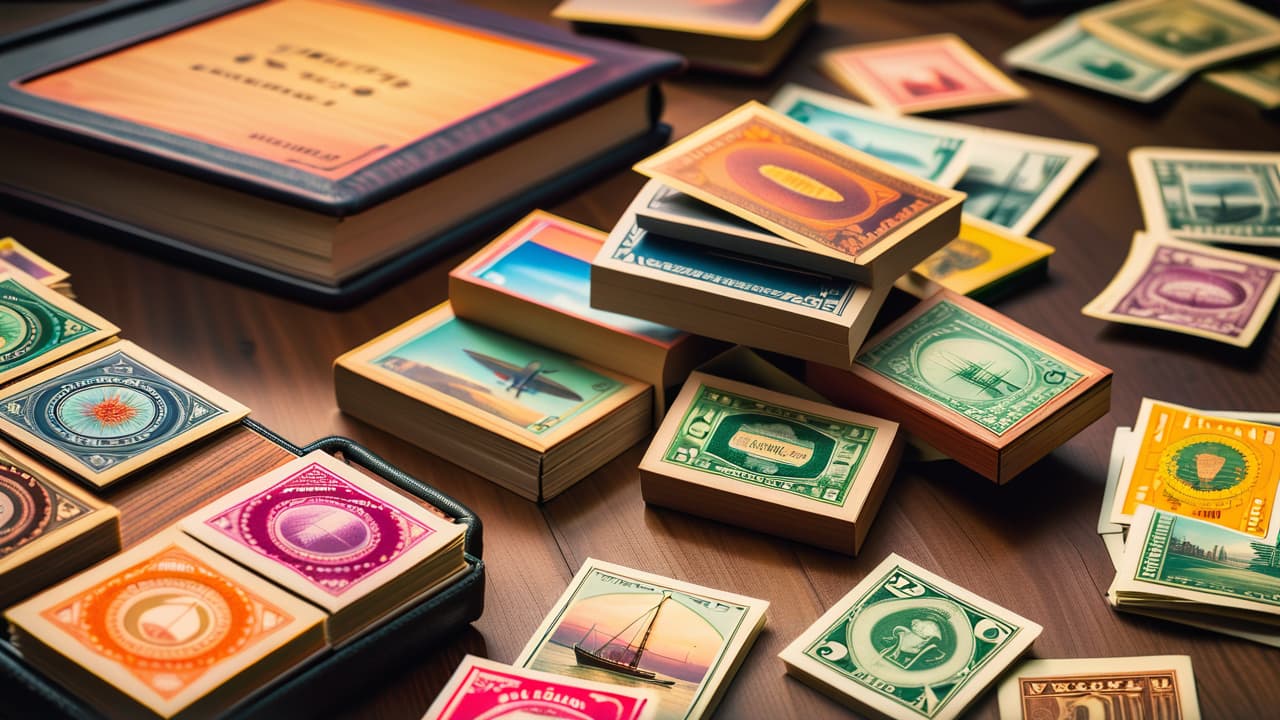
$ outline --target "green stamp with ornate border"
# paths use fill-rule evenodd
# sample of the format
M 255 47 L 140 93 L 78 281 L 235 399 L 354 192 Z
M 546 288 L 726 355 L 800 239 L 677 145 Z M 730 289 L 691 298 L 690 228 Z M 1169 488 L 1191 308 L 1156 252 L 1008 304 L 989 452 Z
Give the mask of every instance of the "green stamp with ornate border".
M 99 332 L 99 328 L 43 299 L 12 278 L 0 279 L 0 374 L 26 363 L 84 336 Z
M 938 716 L 988 664 L 1007 662 L 1002 656 L 1024 628 L 954 595 L 896 563 L 803 650 L 804 655 L 848 680 L 926 719 Z
M 906 389 L 979 424 L 1000 436 L 1074 385 L 1084 377 L 1084 373 L 988 321 L 948 301 L 941 301 L 858 357 L 856 362 Z
M 732 480 L 790 493 L 835 506 L 843 506 L 876 436 L 876 428 L 821 416 L 700 384 L 663 456 L 665 462 Z

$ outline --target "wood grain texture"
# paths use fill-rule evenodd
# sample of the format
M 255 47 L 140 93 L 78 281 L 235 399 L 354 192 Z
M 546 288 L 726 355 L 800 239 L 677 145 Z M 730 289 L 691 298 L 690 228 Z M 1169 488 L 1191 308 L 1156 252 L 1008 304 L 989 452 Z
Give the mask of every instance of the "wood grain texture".
M 1280 411 L 1280 346 L 1271 321 L 1248 351 L 1148 329 L 1108 325 L 1078 312 L 1118 270 L 1142 218 L 1125 154 L 1136 144 L 1276 151 L 1280 132 L 1250 103 L 1197 79 L 1154 107 L 1139 106 L 1034 76 L 1017 74 L 1033 98 L 1017 106 L 948 114 L 946 119 L 1097 144 L 1100 158 L 1031 236 L 1055 246 L 1047 281 L 998 302 L 998 311 L 1115 371 L 1111 413 L 1011 482 L 1000 487 L 951 462 L 909 467 L 899 473 L 857 559 L 643 505 L 636 468 L 644 448 L 634 448 L 542 508 L 338 412 L 332 395 L 332 358 L 445 299 L 447 271 L 466 255 L 447 260 L 352 310 L 336 313 L 309 308 L 114 247 L 88 232 L 69 231 L 0 210 L 0 234 L 11 234 L 72 272 L 82 302 L 124 328 L 122 334 L 253 408 L 252 417 L 298 443 L 342 433 L 471 506 L 485 522 L 488 582 L 485 615 L 444 647 L 423 648 L 420 662 L 398 677 L 369 678 L 367 692 L 342 711 L 344 718 L 419 718 L 465 652 L 510 662 L 515 657 L 583 559 L 590 556 L 770 600 L 766 627 L 719 707 L 720 718 L 840 718 L 851 713 L 807 687 L 785 678 L 777 653 L 892 550 L 1046 627 L 1030 652 L 1039 657 L 1191 654 L 1205 718 L 1272 718 L 1280 704 L 1280 651 L 1174 624 L 1113 612 L 1101 598 L 1113 575 L 1105 549 L 1094 533 L 1113 429 L 1134 422 L 1143 395 L 1197 407 Z M 749 99 L 766 100 L 787 80 L 840 93 L 813 65 L 821 51 L 846 44 L 955 30 L 989 59 L 1061 18 L 1059 14 L 1031 19 L 990 1 L 912 2 L 822 2 L 819 24 L 772 78 L 756 82 L 693 74 L 666 83 L 666 120 L 680 137 Z M 644 182 L 640 175 L 623 171 L 549 210 L 607 230 Z M 484 0 L 478 4 L 549 22 L 554 0 Z M 180 495 L 148 498 L 143 484 L 121 486 L 137 500 L 175 509 L 191 500 Z M 973 717 L 996 718 L 995 691 L 983 694 L 973 706 Z

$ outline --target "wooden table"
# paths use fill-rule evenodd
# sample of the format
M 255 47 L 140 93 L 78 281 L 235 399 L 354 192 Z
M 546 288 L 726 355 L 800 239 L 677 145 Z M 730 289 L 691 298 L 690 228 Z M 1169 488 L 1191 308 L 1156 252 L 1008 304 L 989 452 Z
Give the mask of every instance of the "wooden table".
M 1033 101 L 1012 107 L 952 114 L 948 119 L 1093 143 L 1101 149 L 1095 165 L 1033 234 L 1056 248 L 1048 281 L 998 304 L 999 310 L 1115 370 L 1111 413 L 1005 487 L 998 487 L 949 461 L 902 469 L 858 558 L 850 558 L 644 505 L 635 470 L 644 446 L 633 448 L 552 502 L 537 506 L 451 464 L 339 413 L 334 401 L 331 364 L 335 356 L 445 299 L 447 270 L 465 255 L 449 259 L 348 312 L 319 311 L 9 213 L 0 213 L 0 235 L 11 234 L 71 271 L 79 299 L 123 328 L 123 334 L 252 407 L 254 418 L 299 443 L 333 433 L 348 435 L 471 506 L 485 521 L 488 586 L 485 615 L 446 646 L 422 648 L 421 661 L 396 678 L 369 678 L 367 696 L 352 699 L 348 717 L 419 718 L 465 652 L 511 662 L 584 559 L 595 557 L 770 600 L 767 625 L 719 706 L 721 718 L 816 718 L 849 716 L 842 707 L 786 676 L 776 654 L 888 553 L 897 552 L 1045 626 L 1031 652 L 1041 658 L 1190 653 L 1206 718 L 1274 718 L 1280 705 L 1280 650 L 1111 610 L 1101 597 L 1114 574 L 1095 527 L 1114 427 L 1133 423 L 1143 395 L 1199 407 L 1280 411 L 1280 342 L 1268 328 L 1250 350 L 1092 320 L 1078 313 L 1117 270 L 1142 219 L 1125 154 L 1135 144 L 1277 150 L 1280 128 L 1251 105 L 1197 79 L 1156 107 L 1143 107 L 1031 76 L 1018 77 L 1033 93 Z M 1028 19 L 995 2 L 825 1 L 819 24 L 772 80 L 753 82 L 695 75 L 668 82 L 666 120 L 682 136 L 747 99 L 767 99 L 786 80 L 838 92 L 812 65 L 819 51 L 841 44 L 947 31 L 959 32 L 990 59 L 1059 17 Z M 550 210 L 598 227 L 609 228 L 643 180 L 624 170 Z M 482 4 L 545 21 L 554 0 L 486 0 Z M 996 717 L 996 693 L 988 691 L 973 706 L 974 717 Z

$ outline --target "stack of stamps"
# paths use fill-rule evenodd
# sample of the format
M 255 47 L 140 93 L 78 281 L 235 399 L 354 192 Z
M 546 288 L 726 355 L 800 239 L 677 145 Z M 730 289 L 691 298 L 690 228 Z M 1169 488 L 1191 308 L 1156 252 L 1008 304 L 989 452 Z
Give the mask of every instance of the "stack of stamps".
M 896 423 L 702 373 L 692 373 L 639 465 L 644 501 L 853 555 L 859 550 L 896 470 L 903 443 Z
M 345 412 L 430 451 L 535 502 L 552 498 L 642 439 L 652 429 L 652 388 L 648 384 L 547 348 L 456 317 L 447 302 L 336 358 L 334 366 L 337 403 Z
M 885 287 L 957 235 L 964 195 L 923 181 L 883 161 L 813 131 L 767 107 L 751 101 L 637 164 L 635 169 L 673 189 L 752 224 L 765 234 L 726 233 L 716 243 L 747 255 L 844 277 L 874 288 Z M 675 237 L 693 242 L 705 241 L 709 232 L 706 226 L 696 226 L 694 231 Z M 669 223 L 667 233 L 676 234 L 682 224 Z
M 0 239 L 0 272 L 32 279 L 36 282 L 70 299 L 75 297 L 70 285 L 70 274 L 59 266 L 55 265 L 11 237 Z
M 809 271 L 651 233 L 640 226 L 636 215 L 644 208 L 668 210 L 672 196 L 679 193 L 651 180 L 627 208 L 591 265 L 591 306 L 641 317 L 709 337 L 835 365 L 848 365 L 868 333 L 891 287 L 873 289 L 827 273 Z
M 948 33 L 897 40 L 854 45 L 830 50 L 822 55 L 819 66 L 831 79 L 855 96 L 876 107 L 899 114 L 924 113 L 1022 101 L 1029 97 L 1029 93 L 985 59 L 958 35 Z
M 1003 484 L 1109 412 L 1112 371 L 972 300 L 945 290 L 928 298 L 868 342 L 850 371 L 810 362 L 807 377 L 812 386 L 840 405 L 858 408 L 900 423 L 912 435 L 994 482 Z
M 71 688 L 93 708 L 111 718 L 161 717 L 170 718 L 212 717 L 218 715 L 289 668 L 324 648 L 324 613 L 175 530 L 164 532 L 5 612 L 23 660 L 64 687 Z
M 327 644 L 337 647 L 408 604 L 415 603 L 438 589 L 466 567 L 462 549 L 464 527 L 444 519 L 374 479 L 321 451 L 316 451 L 281 466 L 196 511 L 178 524 L 184 532 L 326 611 L 325 630 Z
M 656 690 L 593 681 L 511 666 L 467 654 L 424 716 L 422 720 L 474 720 L 478 718 L 546 718 L 558 720 L 656 720 L 659 716 Z
M 588 558 L 514 663 L 519 668 L 566 676 L 575 682 L 581 680 L 649 690 L 656 699 L 656 720 L 695 720 L 710 716 L 764 624 L 766 601 L 688 583 Z
M 120 341 L 62 362 L 0 391 L 0 432 L 46 457 L 94 487 L 105 487 L 135 471 L 236 422 L 248 414 L 249 409 L 129 341 Z
M 1266 13 L 1234 0 L 1121 0 L 1074 15 L 1006 52 L 1003 60 L 1011 66 L 1144 104 L 1159 100 L 1199 70 L 1280 46 L 1280 21 Z M 1264 109 L 1280 102 L 1280 84 L 1276 83 L 1275 58 L 1248 61 L 1220 72 L 1205 74 L 1208 80 L 1257 101 Z
M 1000 720 L 1031 720 L 1096 716 L 1109 717 L 1112 708 L 1122 708 L 1119 717 L 1170 720 L 1201 720 L 1191 657 L 1183 655 L 1157 656 L 1028 660 L 1018 665 L 1003 680 L 998 691 Z
M 7 443 L 0 441 L 0 607 L 8 607 L 120 550 L 119 512 L 80 490 L 58 473 L 24 454 Z
M 111 339 L 120 331 L 115 325 L 84 307 L 22 273 L 0 273 L 0 384 L 7 383 L 70 355 Z
M 1220 543 L 1210 560 L 1221 561 L 1224 576 L 1233 574 L 1232 568 L 1252 567 L 1255 550 L 1271 557 L 1279 532 L 1275 507 L 1280 486 L 1279 414 L 1203 411 L 1145 398 L 1135 427 L 1120 427 L 1116 431 L 1099 520 L 1098 531 L 1118 572 L 1124 567 L 1135 535 L 1130 526 L 1149 509 L 1204 521 L 1240 537 L 1234 546 Z M 1211 617 L 1203 613 L 1153 609 L 1129 603 L 1125 608 L 1280 648 L 1280 629 L 1261 627 L 1227 617 Z
M 1274 309 L 1280 290 L 1280 261 L 1249 253 L 1239 252 L 1137 232 L 1125 263 L 1108 286 L 1082 310 L 1085 315 L 1120 323 L 1161 329 L 1203 338 L 1239 347 L 1251 346 Z
M 952 583 L 892 553 L 780 654 L 789 674 L 865 715 L 898 720 L 950 720 L 958 717 L 1040 636 L 1041 626 Z
M 655 386 L 655 419 L 665 412 L 666 389 L 679 385 L 692 369 L 722 348 L 721 344 L 671 327 L 591 307 L 591 263 L 605 243 L 606 234 L 544 211 L 534 211 L 449 273 L 449 299 L 457 316 L 613 370 Z

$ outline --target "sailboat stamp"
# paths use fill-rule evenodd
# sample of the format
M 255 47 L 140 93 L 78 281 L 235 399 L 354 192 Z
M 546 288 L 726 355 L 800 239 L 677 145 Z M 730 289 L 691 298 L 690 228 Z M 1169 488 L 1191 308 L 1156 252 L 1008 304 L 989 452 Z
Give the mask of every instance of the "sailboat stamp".
M 658 719 L 679 720 L 710 716 L 730 678 L 763 625 L 766 601 L 711 589 L 588 558 L 513 665 L 579 679 L 654 690 L 658 699 Z
M 954 718 L 1040 635 L 1042 627 L 917 566 L 892 553 L 880 565 L 780 654 L 789 673 L 807 682 L 822 685 L 860 709 L 872 708 L 877 716 L 939 720 Z
M 1129 156 L 1147 228 L 1152 235 L 1167 234 L 1184 239 L 1270 246 L 1280 245 L 1280 153 L 1204 150 L 1155 147 L 1139 147 L 1132 150 Z

